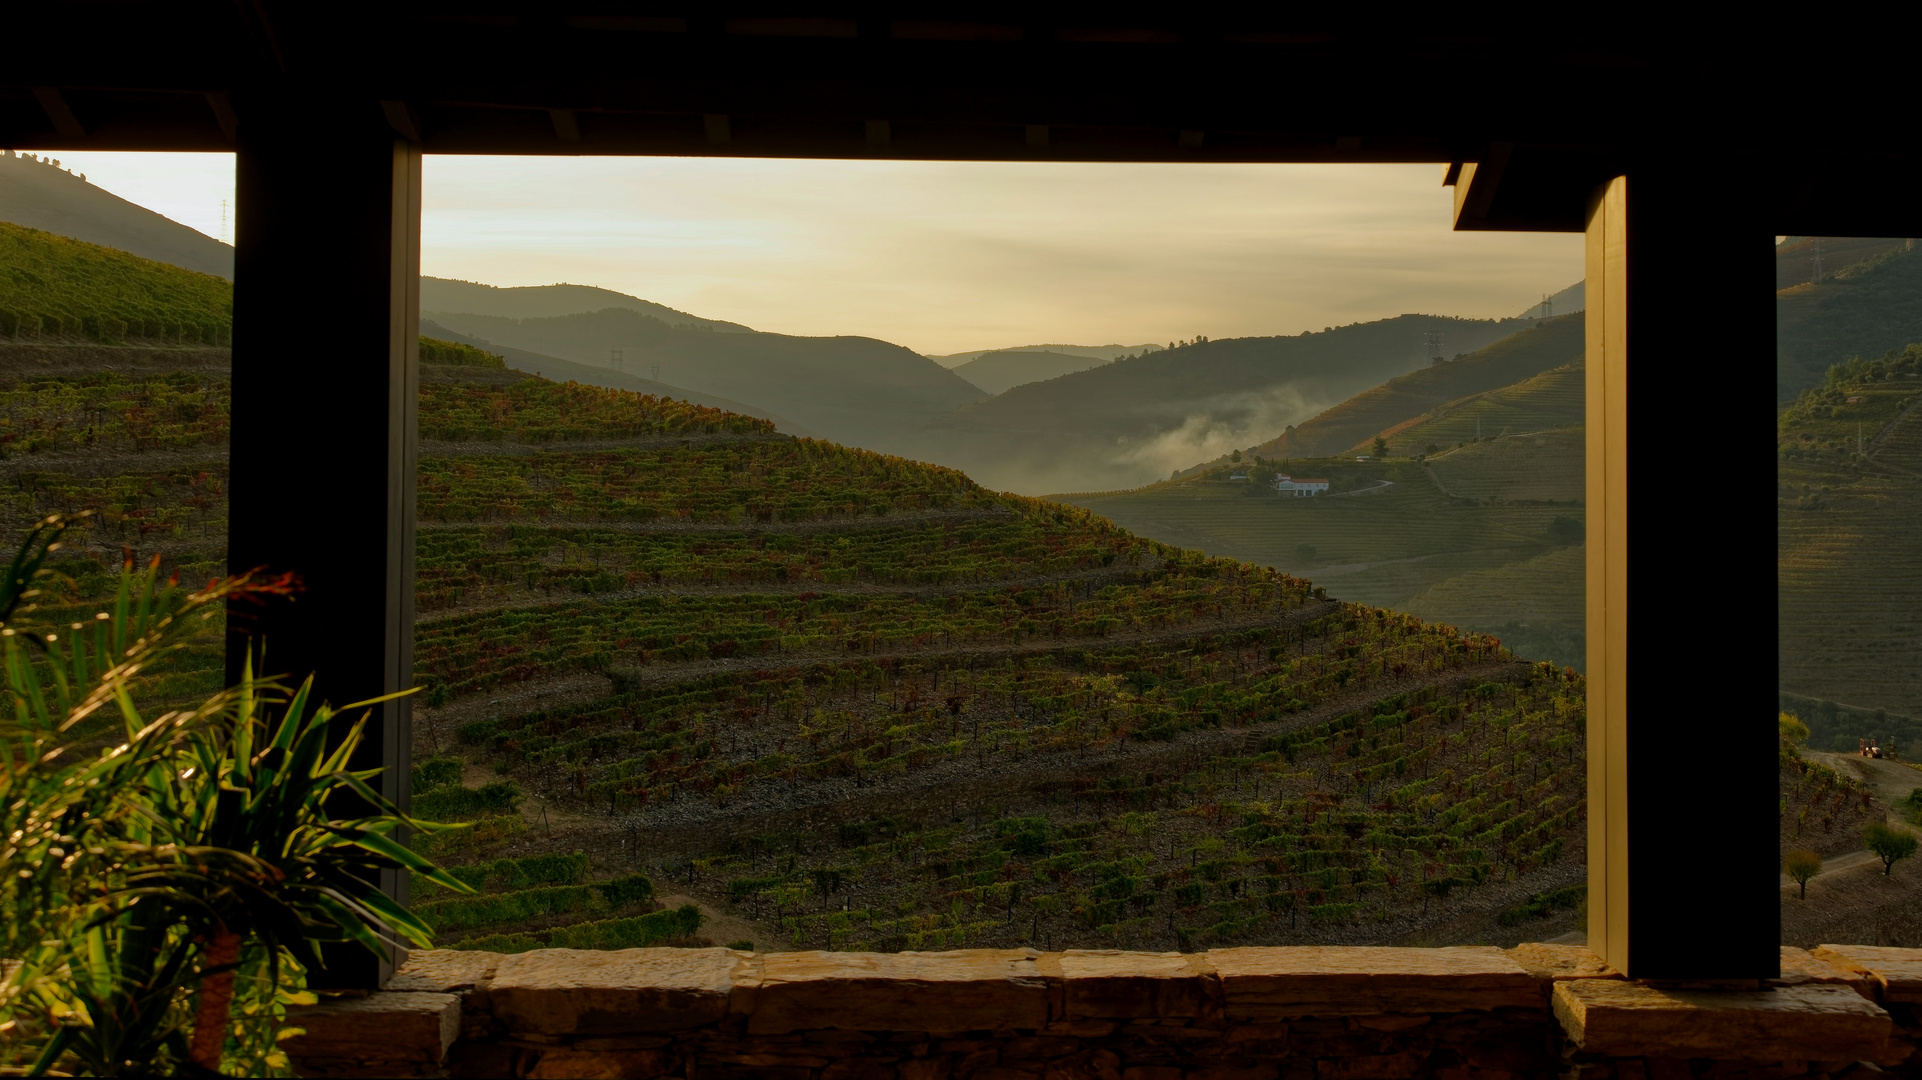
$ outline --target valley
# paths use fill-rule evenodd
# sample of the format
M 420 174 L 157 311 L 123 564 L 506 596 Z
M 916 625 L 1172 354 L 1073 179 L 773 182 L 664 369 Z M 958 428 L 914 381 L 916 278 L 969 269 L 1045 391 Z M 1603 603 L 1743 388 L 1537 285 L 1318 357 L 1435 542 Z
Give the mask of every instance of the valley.
M 1498 916 L 1580 879 L 1581 677 L 1516 660 L 1492 639 L 1332 597 L 1308 579 L 1145 539 L 1080 508 L 986 490 L 956 470 L 779 433 L 768 420 L 636 393 L 535 378 L 464 342 L 425 341 L 422 352 L 416 811 L 473 824 L 420 842 L 482 887 L 479 898 L 419 897 L 446 944 L 513 950 L 557 944 L 603 947 L 705 941 L 702 925 L 744 927 L 767 943 L 889 949 L 1020 943 L 1199 947 L 1227 942 L 1409 940 L 1511 932 Z M 76 603 L 101 594 L 126 545 L 185 574 L 218 573 L 225 516 L 226 348 L 106 342 L 43 328 L 2 343 L 15 527 L 50 511 L 94 510 L 65 561 Z M 219 681 L 218 641 L 179 657 L 153 692 L 179 697 Z M 198 279 L 119 255 L 88 255 L 184 289 Z M 73 250 L 25 232 L 14 239 L 57 261 Z M 33 371 L 54 352 L 66 354 L 58 375 Z

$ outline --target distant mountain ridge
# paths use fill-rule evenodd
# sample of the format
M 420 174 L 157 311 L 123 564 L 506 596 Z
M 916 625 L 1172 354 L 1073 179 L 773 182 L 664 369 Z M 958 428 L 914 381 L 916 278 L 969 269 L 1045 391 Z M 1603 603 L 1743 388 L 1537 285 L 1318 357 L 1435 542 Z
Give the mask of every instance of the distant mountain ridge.
M 192 228 L 108 192 L 44 159 L 31 158 L 8 151 L 0 154 L 0 220 L 121 251 L 133 255 L 233 280 L 234 248 Z
M 1013 350 L 1005 352 L 990 352 L 950 370 L 989 394 L 1000 394 L 1016 386 L 1042 381 L 1111 363 L 1100 358 L 1043 351 Z
M 893 447 L 905 431 L 986 395 L 962 378 L 903 347 L 864 337 L 808 338 L 758 332 L 725 333 L 679 328 L 629 308 L 608 308 L 589 313 L 526 319 L 436 312 L 434 322 L 472 339 L 612 370 L 611 351 L 620 349 L 624 369 L 673 386 L 742 402 L 790 420 L 835 441 L 872 448 Z
M 1533 305 L 1518 316 L 1524 319 L 1541 319 L 1571 314 L 1585 309 L 1585 281 L 1580 281 L 1558 292 L 1549 295 L 1544 302 Z
M 1054 344 L 1027 345 L 997 349 L 976 350 L 943 355 L 929 355 L 928 358 L 945 367 L 953 369 L 992 353 L 1043 352 L 1097 359 L 1105 362 L 1140 353 L 1162 351 L 1165 347 L 1154 342 L 1135 345 L 1112 344 L 1097 346 Z
M 736 323 L 706 319 L 626 294 L 599 287 L 564 283 L 542 286 L 500 287 L 461 280 L 423 276 L 421 280 L 421 309 L 423 313 L 458 313 L 505 317 L 514 319 L 555 317 L 618 308 L 632 311 L 658 319 L 670 326 L 733 333 L 755 333 L 751 328 Z
M 720 396 L 700 393 L 610 368 L 577 362 L 475 339 L 425 318 L 421 321 L 421 333 L 426 336 L 484 348 L 502 357 L 510 369 L 538 375 L 559 382 L 569 381 L 675 399 L 772 421 L 783 434 L 810 437 L 815 433 L 776 414 Z
M 1777 246 L 1777 282 L 1813 268 L 1813 243 L 1819 239 L 1823 245 L 1824 280 L 1791 285 L 1777 290 L 1777 401 L 1788 402 L 1803 390 L 1821 386 L 1830 366 L 1858 357 L 1874 359 L 1922 340 L 1922 256 L 1906 238 L 1808 238 Z
M 959 467 L 987 485 L 1027 492 L 1109 490 L 1138 486 L 1168 476 L 1170 471 L 1256 441 L 1398 375 L 1426 365 L 1425 335 L 1441 332 L 1452 347 L 1472 351 L 1530 325 L 1522 320 L 1478 320 L 1426 315 L 1406 315 L 1293 336 L 1205 340 L 1019 387 L 929 422 L 909 440 L 903 453 Z

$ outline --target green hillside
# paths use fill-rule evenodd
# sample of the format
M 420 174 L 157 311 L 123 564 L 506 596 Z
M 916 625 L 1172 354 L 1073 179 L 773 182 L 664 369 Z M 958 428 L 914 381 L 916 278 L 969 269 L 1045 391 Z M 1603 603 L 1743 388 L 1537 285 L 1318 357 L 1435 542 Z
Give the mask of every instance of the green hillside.
M 1450 348 L 1472 351 L 1514 333 L 1520 323 L 1409 315 L 1288 337 L 1205 340 L 1011 390 L 928 423 L 915 438 L 902 442 L 905 454 L 956 466 L 992 486 L 1035 492 L 1105 490 L 1142 485 L 1237 446 L 1242 448 L 1400 374 L 1425 365 L 1424 335 L 1442 332 Z
M 982 391 L 926 358 L 896 345 L 861 337 L 807 338 L 765 333 L 727 333 L 674 327 L 663 321 L 622 307 L 584 314 L 522 319 L 437 312 L 434 322 L 471 339 L 596 366 L 609 367 L 611 350 L 622 350 L 626 369 L 690 391 L 741 401 L 848 444 L 883 445 L 924 420 L 983 397 Z
M 0 222 L 0 339 L 121 341 L 130 339 L 179 344 L 227 344 L 232 332 L 232 287 L 230 281 L 33 229 Z
M 205 274 L 233 278 L 234 248 L 212 237 L 103 190 L 44 156 L 37 157 L 0 150 L 0 222 L 36 229 Z
M 731 333 L 754 333 L 751 329 L 736 323 L 706 319 L 609 289 L 564 283 L 544 286 L 498 287 L 475 282 L 422 276 L 420 309 L 425 314 L 442 312 L 501 317 L 512 319 L 545 318 L 587 313 L 612 308 L 628 310 L 657 319 L 671 326 Z
M 1812 282 L 1815 268 L 1814 257 L 1820 251 L 1825 279 L 1841 271 L 1873 259 L 1889 251 L 1907 246 L 1907 238 L 1871 237 L 1818 237 L 1798 236 L 1788 238 L 1775 246 L 1776 282 L 1777 292 Z
M 1492 437 L 1519 437 L 1566 428 L 1581 428 L 1585 421 L 1585 365 L 1579 355 L 1575 360 L 1510 385 L 1460 399 L 1380 432 L 1393 455 L 1433 457 L 1449 449 Z M 1580 499 L 1581 481 L 1577 476 L 1574 488 L 1552 497 Z M 1371 448 L 1372 435 L 1348 449 Z
M 1884 250 L 1850 266 L 1837 263 L 1846 255 L 1824 256 L 1830 279 L 1816 284 L 1801 284 L 1777 291 L 1777 399 L 1786 402 L 1802 391 L 1822 385 L 1828 367 L 1856 357 L 1874 358 L 1922 339 L 1922 256 L 1905 242 L 1879 241 Z
M 1108 361 L 1096 358 L 1043 351 L 1018 350 L 986 353 L 951 370 L 988 394 L 999 394 L 1018 385 L 1046 380 L 1101 366 Z
M 1357 461 L 1357 451 L 1372 452 L 1375 432 L 1357 439 L 1335 458 L 1246 455 L 1239 465 L 1220 459 L 1183 478 L 1131 491 L 1062 497 L 1154 539 L 1308 575 L 1342 598 L 1420 613 L 1425 618 L 1500 636 L 1518 655 L 1579 667 L 1584 663 L 1583 580 L 1579 552 L 1584 516 L 1583 365 L 1577 360 L 1492 390 L 1461 397 L 1379 432 L 1390 447 L 1386 460 Z M 1354 433 L 1347 416 L 1391 416 L 1421 398 L 1405 389 L 1386 395 L 1380 387 L 1323 416 L 1336 417 L 1318 435 L 1330 443 Z M 1266 483 L 1277 472 L 1330 479 L 1332 497 L 1298 499 L 1277 497 Z M 1507 338 L 1554 342 L 1580 315 Z M 1533 352 L 1537 357 L 1560 352 L 1555 344 Z M 1253 474 L 1254 481 L 1230 482 L 1236 472 Z M 1483 352 L 1516 355 L 1497 346 Z M 1421 384 L 1413 375 L 1396 382 Z
M 415 813 L 473 826 L 417 839 L 482 892 L 467 898 L 420 890 L 420 911 L 445 944 L 474 949 L 603 948 L 721 943 L 886 950 L 992 946 L 1189 948 L 1251 943 L 1440 940 L 1534 933 L 1532 899 L 1574 886 L 1583 874 L 1582 679 L 1569 671 L 1518 662 L 1493 639 L 1334 599 L 1306 579 L 1145 539 L 1083 509 L 985 490 L 959 471 L 776 432 L 768 421 L 649 395 L 523 376 L 462 342 L 423 342 L 421 377 Z M 61 564 L 74 583 L 60 604 L 101 593 L 127 547 L 191 578 L 221 572 L 230 390 L 219 368 L 27 376 L 9 364 L 36 350 L 0 341 L 5 525 L 57 511 L 95 510 Z M 203 693 L 221 678 L 218 632 L 149 678 L 160 695 Z M 1541 507 L 1515 507 L 1516 535 L 1542 532 Z M 146 360 L 202 363 L 206 350 L 148 349 Z M 124 364 L 128 350 L 81 349 L 75 356 Z
M 1574 312 L 1516 332 L 1454 361 L 1423 367 L 1363 392 L 1257 446 L 1256 453 L 1269 458 L 1327 456 L 1369 443 L 1378 433 L 1391 433 L 1437 408 L 1470 395 L 1496 390 L 1581 357 L 1584 347 L 1583 315 Z
M 813 432 L 777 414 L 717 395 L 701 393 L 644 377 L 629 370 L 631 365 L 618 370 L 608 366 L 578 362 L 487 342 L 484 351 L 501 357 L 506 368 L 555 380 L 637 392 L 643 395 L 681 400 L 771 421 L 784 433 L 800 436 L 813 436 Z M 422 319 L 421 328 L 424 335 L 479 348 L 482 342 L 446 328 L 430 319 Z
M 1778 587 L 1781 690 L 1854 708 L 1915 716 L 1922 713 L 1922 616 L 1913 599 L 1922 592 L 1922 563 L 1916 559 L 1915 519 L 1922 506 L 1922 431 L 1915 408 L 1922 396 L 1922 346 L 1911 346 L 1900 353 L 1832 369 L 1823 388 L 1803 393 L 1778 419 Z

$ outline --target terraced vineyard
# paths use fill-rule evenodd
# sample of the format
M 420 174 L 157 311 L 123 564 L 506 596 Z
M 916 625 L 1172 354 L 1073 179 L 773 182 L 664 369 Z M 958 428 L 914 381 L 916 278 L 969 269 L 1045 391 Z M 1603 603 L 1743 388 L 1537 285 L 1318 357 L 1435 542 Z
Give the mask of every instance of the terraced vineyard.
M 1778 597 L 1781 632 L 1781 690 L 1801 697 L 1912 716 L 1922 712 L 1922 606 L 1922 562 L 1916 558 L 1915 519 L 1922 510 L 1922 429 L 1915 409 L 1922 395 L 1922 345 L 1880 359 L 1832 368 L 1825 387 L 1804 393 L 1778 420 Z M 1872 727 L 1831 733 L 1840 743 L 1819 749 L 1854 749 L 1854 737 L 1876 733 Z
M 1581 492 L 1581 435 L 1562 429 L 1522 437 L 1486 439 L 1427 462 L 1330 459 L 1282 463 L 1294 475 L 1328 476 L 1351 493 L 1311 499 L 1282 498 L 1237 484 L 1182 480 L 1111 495 L 1068 497 L 1142 535 L 1311 577 L 1342 597 L 1402 609 L 1425 596 L 1424 616 L 1506 637 L 1519 630 L 1528 643 L 1522 654 L 1574 665 L 1582 663 Z M 1479 582 L 1501 578 L 1518 602 L 1513 608 L 1486 603 Z M 1574 543 L 1574 557 L 1553 558 Z
M 1104 752 L 1108 760 L 1070 775 L 1033 772 L 1019 783 L 997 782 L 991 806 L 974 803 L 958 814 L 903 811 L 850 815 L 829 831 L 788 829 L 747 833 L 688 867 L 691 876 L 717 883 L 736 907 L 779 924 L 787 939 L 802 947 L 875 950 L 1032 945 L 1204 948 L 1213 944 L 1326 940 L 1370 941 L 1407 933 L 1451 905 L 1450 895 L 1517 881 L 1567 880 L 1582 814 L 1579 679 L 1539 669 L 1506 673 L 1503 682 L 1424 686 L 1318 722 L 1249 731 L 1213 752 L 1178 759 Z M 1227 714 L 1213 723 L 1262 725 L 1266 717 Z M 1253 699 L 1281 700 L 1286 689 L 1256 685 Z
M 956 471 L 776 433 L 763 421 L 673 401 L 525 377 L 451 344 L 424 342 L 422 373 L 416 813 L 472 826 L 418 840 L 482 891 L 469 898 L 422 892 L 414 898 L 446 944 L 497 950 L 706 942 L 910 948 L 985 943 L 1189 945 L 1260 941 L 1460 939 L 1516 930 L 1497 918 L 1570 886 L 1581 874 L 1580 676 L 1515 661 L 1493 638 L 1330 597 L 1307 578 L 1146 539 L 1082 508 L 986 491 Z M 0 347 L 8 525 L 53 511 L 96 510 L 65 562 L 76 603 L 99 590 L 125 553 L 210 577 L 224 560 L 227 380 L 201 353 L 119 350 L 76 341 L 47 372 L 44 343 Z M 1412 463 L 1382 492 L 1301 509 L 1338 515 L 1416 497 L 1449 529 L 1467 507 L 1508 522 L 1510 543 L 1535 546 L 1559 508 L 1450 499 Z M 168 693 L 203 691 L 219 679 L 217 639 L 166 672 Z

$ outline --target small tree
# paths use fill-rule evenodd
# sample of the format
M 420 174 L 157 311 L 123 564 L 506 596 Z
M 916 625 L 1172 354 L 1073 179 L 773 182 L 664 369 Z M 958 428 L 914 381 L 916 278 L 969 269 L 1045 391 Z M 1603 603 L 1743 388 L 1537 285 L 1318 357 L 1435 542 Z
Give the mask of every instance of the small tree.
M 1895 862 L 1915 854 L 1918 848 L 1917 838 L 1911 833 L 1893 828 L 1881 823 L 1867 825 L 1864 831 L 1865 846 L 1885 863 L 1885 876 L 1890 876 Z
M 1240 463 L 1243 458 L 1243 452 L 1239 449 L 1234 449 L 1231 455 L 1231 461 L 1235 463 Z
M 1386 457 L 1389 449 L 1388 445 L 1383 437 L 1377 436 L 1374 440 L 1372 448 L 1372 456 L 1379 458 Z
M 1806 883 L 1821 872 L 1823 864 L 1821 857 L 1812 851 L 1797 850 L 1787 853 L 1783 861 L 1784 872 L 1800 886 L 1800 897 L 1806 899 Z

